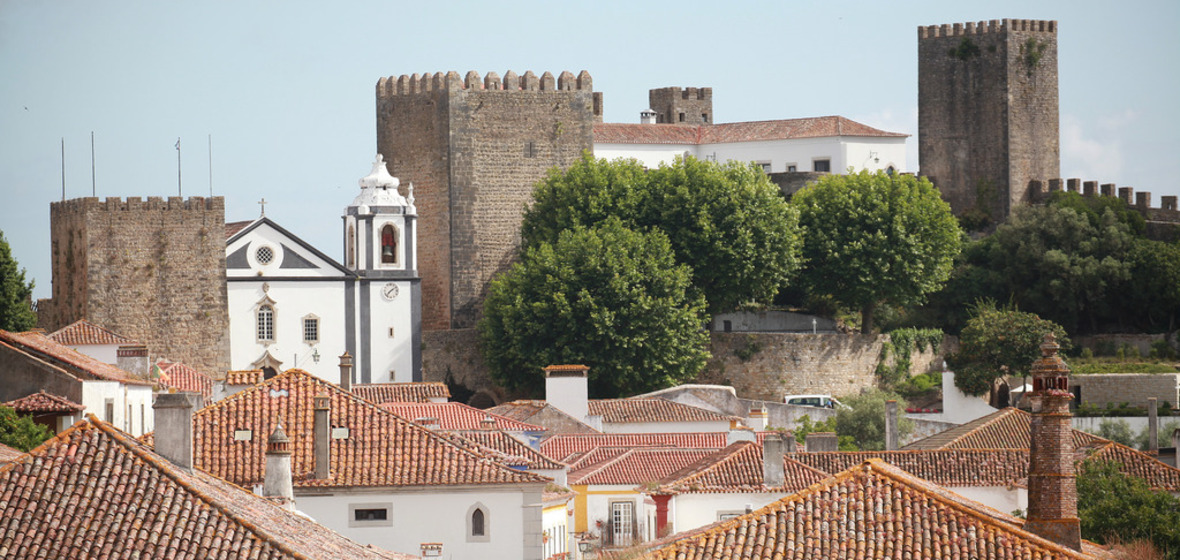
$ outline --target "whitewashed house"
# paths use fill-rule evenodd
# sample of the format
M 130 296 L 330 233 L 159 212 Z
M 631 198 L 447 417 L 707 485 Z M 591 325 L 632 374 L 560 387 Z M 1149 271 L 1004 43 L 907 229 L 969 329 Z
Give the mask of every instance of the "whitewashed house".
M 421 381 L 420 284 L 416 269 L 416 211 L 411 184 L 408 198 L 398 193 L 399 180 L 389 175 L 382 157 L 378 155 L 370 174 L 359 180 L 361 191 L 345 210 L 343 218 L 344 264 L 339 263 L 264 216 L 254 221 L 227 224 L 226 262 L 232 370 L 262 370 L 267 379 L 282 370 L 297 367 L 327 380 L 339 380 L 339 357 L 346 353 L 353 357 L 355 382 L 366 383 Z

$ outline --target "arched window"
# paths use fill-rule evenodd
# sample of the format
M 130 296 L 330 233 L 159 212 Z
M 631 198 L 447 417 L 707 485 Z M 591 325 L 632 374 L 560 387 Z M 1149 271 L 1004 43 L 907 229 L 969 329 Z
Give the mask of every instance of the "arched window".
M 355 230 L 354 225 L 350 224 L 347 231 L 346 238 L 346 266 L 351 269 L 356 269 L 355 246 Z
M 472 514 L 471 524 L 472 530 L 472 536 L 485 536 L 485 517 L 482 509 L 476 509 Z
M 265 342 L 272 342 L 274 339 L 274 309 L 269 305 L 263 305 L 258 308 L 256 326 L 256 334 L 258 341 Z
M 391 225 L 386 225 L 382 228 L 381 235 L 381 263 L 386 264 L 392 264 L 396 263 L 397 251 L 397 236 L 395 228 Z
M 469 508 L 466 519 L 467 531 L 467 542 L 490 542 L 490 524 L 488 509 L 481 503 L 476 503 Z

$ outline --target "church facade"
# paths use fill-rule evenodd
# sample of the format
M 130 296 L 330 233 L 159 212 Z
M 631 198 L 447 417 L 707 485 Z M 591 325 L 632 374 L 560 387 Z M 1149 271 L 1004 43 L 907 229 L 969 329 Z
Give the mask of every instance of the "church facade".
M 252 222 L 227 224 L 226 265 L 231 370 L 261 369 L 267 377 L 296 366 L 328 381 L 338 382 L 340 357 L 346 352 L 353 358 L 352 381 L 358 383 L 421 381 L 421 301 L 416 252 L 416 212 L 412 184 L 406 198 L 399 193 L 399 181 L 388 173 L 382 156 L 378 155 L 370 174 L 359 180 L 361 190 L 343 214 L 344 263 L 334 260 L 263 215 Z

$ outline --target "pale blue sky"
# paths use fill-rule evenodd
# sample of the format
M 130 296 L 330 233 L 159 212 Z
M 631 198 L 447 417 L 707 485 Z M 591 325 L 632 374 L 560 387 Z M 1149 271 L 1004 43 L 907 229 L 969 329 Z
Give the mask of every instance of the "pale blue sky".
M 374 86 L 379 76 L 442 71 L 551 72 L 588 70 L 604 95 L 606 122 L 636 122 L 651 87 L 713 86 L 717 122 L 841 115 L 884 129 L 917 134 L 916 28 L 920 25 L 1012 18 L 1059 20 L 1062 174 L 1153 191 L 1155 206 L 1162 194 L 1180 194 L 1175 163 L 1180 157 L 1180 1 L 805 2 L 661 2 L 598 0 L 594 2 L 222 2 L 164 2 L 0 0 L 0 225 L 19 261 L 37 282 L 35 298 L 50 296 L 49 201 L 61 199 L 61 139 L 66 139 L 66 197 L 91 196 L 90 133 L 95 132 L 97 196 L 173 196 L 177 195 L 176 138 L 183 137 L 183 194 L 208 195 L 210 188 L 208 135 L 212 135 L 213 194 L 226 197 L 226 221 L 256 218 L 259 198 L 267 198 L 267 216 L 338 259 L 341 215 L 375 154 Z M 909 169 L 917 167 L 916 138 L 909 139 Z

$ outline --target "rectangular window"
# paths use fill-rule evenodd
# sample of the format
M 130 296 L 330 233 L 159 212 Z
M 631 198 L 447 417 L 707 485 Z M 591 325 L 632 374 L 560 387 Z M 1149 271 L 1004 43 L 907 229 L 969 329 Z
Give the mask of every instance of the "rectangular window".
M 797 172 L 797 165 L 793 164 L 789 164 L 786 168 L 787 172 Z
M 317 343 L 319 340 L 319 318 L 305 318 L 303 321 L 303 338 L 305 343 Z
M 536 157 L 535 142 L 527 142 L 525 146 L 524 153 L 525 158 L 532 158 Z
M 257 312 L 257 326 L 256 324 L 257 340 L 262 341 L 269 342 L 274 340 L 274 309 L 268 305 L 262 305 Z
M 133 412 L 132 404 L 128 403 L 126 413 L 124 430 L 129 433 L 132 433 Z
M 830 159 L 817 159 L 813 161 L 813 171 L 818 172 L 831 172 L 831 164 Z
M 770 173 L 771 171 L 771 167 L 772 167 L 770 162 L 757 162 L 759 166 L 760 166 L 764 173 Z
M 702 122 L 707 123 L 709 122 L 709 118 L 707 113 L 702 113 L 701 118 L 702 118 Z
M 382 521 L 387 520 L 388 510 L 383 508 L 374 508 L 370 509 L 354 509 L 354 521 Z
M 685 113 L 682 112 L 678 114 L 679 122 L 685 122 Z
M 392 526 L 392 518 L 391 513 L 392 507 L 392 503 L 362 503 L 349 505 L 349 514 L 348 523 L 349 527 L 387 527 Z
M 108 423 L 114 423 L 114 399 L 105 399 L 104 406 L 105 404 L 104 415 L 104 421 Z
M 635 533 L 634 503 L 629 501 L 611 502 L 611 534 L 613 546 L 629 546 L 633 544 Z

